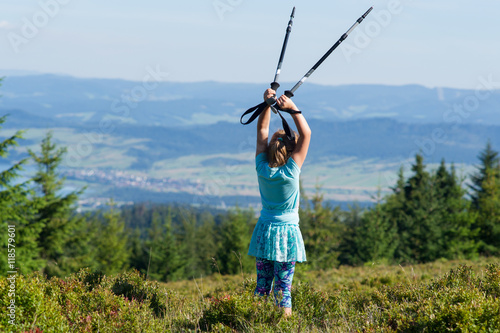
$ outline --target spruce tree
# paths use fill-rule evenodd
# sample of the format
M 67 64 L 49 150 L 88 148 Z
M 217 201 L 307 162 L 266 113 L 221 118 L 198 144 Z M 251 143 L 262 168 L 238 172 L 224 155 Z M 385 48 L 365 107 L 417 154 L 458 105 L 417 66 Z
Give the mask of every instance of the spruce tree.
M 425 262 L 432 261 L 442 256 L 444 245 L 444 241 L 442 234 L 441 222 L 437 213 L 439 209 L 439 205 L 436 200 L 436 193 L 432 181 L 431 176 L 425 169 L 422 155 L 416 154 L 415 163 L 412 167 L 413 176 L 408 179 L 404 187 L 404 201 L 402 207 L 404 214 L 403 218 L 398 221 L 399 241 L 396 253 L 401 261 L 412 262 Z
M 436 195 L 436 200 L 439 204 L 439 210 L 442 229 L 442 235 L 444 242 L 443 257 L 450 259 L 463 258 L 472 258 L 477 256 L 478 244 L 476 240 L 477 230 L 474 226 L 477 215 L 470 211 L 471 204 L 465 197 L 466 191 L 462 186 L 463 181 L 458 178 L 454 165 L 452 164 L 450 172 L 446 169 L 444 158 L 434 176 L 434 180 Z
M 479 203 L 480 197 L 484 191 L 483 187 L 483 183 L 489 175 L 494 175 L 498 181 L 500 178 L 500 172 L 496 172 L 490 173 L 489 170 L 492 169 L 496 170 L 500 170 L 500 159 L 497 151 L 493 150 L 492 146 L 490 141 L 488 141 L 484 150 L 479 154 L 478 158 L 481 164 L 477 166 L 478 171 L 471 176 L 471 180 L 472 184 L 469 185 L 471 192 L 471 197 L 474 209 L 480 210 Z
M 2 253 L 7 253 L 7 229 L 8 225 L 15 225 L 15 235 L 14 240 L 16 260 L 12 267 L 7 267 L 7 260 L 1 260 L 0 267 L 4 272 L 18 270 L 19 272 L 26 273 L 41 269 L 44 265 L 44 260 L 40 258 L 40 251 L 37 241 L 43 226 L 40 222 L 34 220 L 34 216 L 37 212 L 38 208 L 37 204 L 31 200 L 34 191 L 30 188 L 29 181 L 19 181 L 24 166 L 28 161 L 26 158 L 19 161 L 15 162 L 5 170 L 0 171 L 0 225 L 4 231 L 0 236 Z M 19 131 L 0 142 L 0 163 L 11 164 L 7 159 L 9 150 L 18 145 L 18 140 L 22 139 L 23 131 Z M 0 118 L 0 125 L 6 121 L 6 115 Z
M 182 263 L 178 247 L 179 245 L 174 232 L 172 224 L 173 215 L 172 208 L 168 206 L 168 214 L 163 218 L 157 211 L 153 211 L 151 227 L 149 231 L 149 237 L 146 243 L 146 247 L 148 255 L 148 274 L 153 279 L 161 281 L 167 281 L 178 280 L 182 278 Z
M 247 255 L 251 236 L 250 226 L 254 218 L 252 211 L 245 212 L 238 208 L 228 212 L 223 218 L 218 228 L 219 236 L 219 246 L 216 259 L 221 274 L 237 274 L 242 272 L 248 272 L 253 271 L 255 264 L 254 258 Z
M 33 199 L 39 207 L 34 223 L 43 225 L 38 241 L 38 245 L 41 251 L 41 255 L 46 264 L 43 272 L 49 276 L 61 276 L 75 271 L 89 263 L 88 251 L 86 245 L 89 239 L 87 234 L 81 232 L 85 227 L 86 221 L 82 216 L 75 214 L 78 198 L 83 193 L 84 189 L 64 195 L 60 194 L 64 186 L 65 178 L 61 176 L 58 170 L 66 152 L 66 148 L 58 148 L 54 142 L 52 132 L 48 132 L 46 136 L 42 141 L 40 155 L 31 150 L 28 151 L 38 170 L 33 179 L 36 189 Z
M 479 209 L 478 214 L 478 218 L 476 224 L 479 230 L 480 252 L 485 255 L 500 255 L 500 193 L 499 170 L 496 168 L 487 168 L 485 174 L 485 176 L 483 180 L 480 194 L 478 197 L 478 205 Z
M 130 256 L 129 263 L 131 268 L 135 269 L 144 274 L 147 274 L 147 271 L 149 263 L 149 252 L 145 243 L 146 241 L 141 236 L 141 231 L 138 227 L 134 229 L 129 229 L 128 236 L 128 244 L 127 246 L 130 250 Z M 123 216 L 123 210 L 122 213 Z
M 113 274 L 118 273 L 128 268 L 130 253 L 130 249 L 126 247 L 128 242 L 127 235 L 127 231 L 124 223 L 121 218 L 119 211 L 115 208 L 115 204 L 111 202 L 108 209 L 100 212 L 96 212 L 90 221 L 91 225 L 90 230 L 92 237 L 90 245 L 95 251 L 93 255 L 93 264 L 92 268 L 101 271 L 106 274 Z
M 179 212 L 181 215 L 181 223 L 178 237 L 179 239 L 179 250 L 182 264 L 182 268 L 180 274 L 182 278 L 193 278 L 198 277 L 204 273 L 200 270 L 198 252 L 198 245 L 196 241 L 197 218 L 195 212 L 182 207 L 180 207 Z
M 350 253 L 349 260 L 345 263 L 357 265 L 367 263 L 381 262 L 386 263 L 391 262 L 394 257 L 394 253 L 397 246 L 397 226 L 394 220 L 391 220 L 386 210 L 387 206 L 383 204 L 379 192 L 377 204 L 374 207 L 369 209 L 362 214 L 358 223 L 352 229 L 349 245 L 343 247 L 343 252 L 347 251 Z
M 480 164 L 477 168 L 477 172 L 471 176 L 472 185 L 470 187 L 472 192 L 471 195 L 473 207 L 473 212 L 477 213 L 477 219 L 474 227 L 478 229 L 477 241 L 480 243 L 480 253 L 488 255 L 496 255 L 500 254 L 500 159 L 497 151 L 493 150 L 490 142 L 488 142 L 484 151 L 481 152 L 479 156 Z
M 300 227 L 303 235 L 305 247 L 308 258 L 308 264 L 311 268 L 318 269 L 327 269 L 338 266 L 342 237 L 345 231 L 345 226 L 342 222 L 342 213 L 339 207 L 333 208 L 324 204 L 324 197 L 320 192 L 320 187 L 316 186 L 316 191 L 311 201 L 311 205 L 304 205 L 305 208 L 301 208 L 300 213 Z
M 200 215 L 200 224 L 196 230 L 196 235 L 197 253 L 198 263 L 199 269 L 207 275 L 213 274 L 213 259 L 217 256 L 216 233 L 216 226 L 213 214 L 206 212 Z

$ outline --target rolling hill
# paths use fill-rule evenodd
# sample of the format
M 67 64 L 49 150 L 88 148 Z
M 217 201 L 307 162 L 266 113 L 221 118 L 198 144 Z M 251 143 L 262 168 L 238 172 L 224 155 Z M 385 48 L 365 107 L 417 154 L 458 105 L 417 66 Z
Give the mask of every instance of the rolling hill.
M 265 85 L 208 82 L 194 83 L 161 82 L 148 91 L 142 83 L 119 80 L 83 79 L 64 76 L 27 74 L 5 78 L 0 89 L 0 115 L 10 114 L 0 133 L 4 138 L 18 129 L 28 129 L 20 148 L 9 156 L 11 161 L 23 157 L 27 148 L 36 149 L 48 129 L 53 130 L 56 143 L 69 147 L 64 169 L 74 186 L 91 184 L 88 197 L 112 197 L 128 201 L 147 200 L 222 203 L 258 203 L 258 194 L 253 171 L 254 125 L 240 126 L 239 117 L 245 109 L 258 103 Z M 415 153 L 421 152 L 428 163 L 437 163 L 442 159 L 459 165 L 468 173 L 488 139 L 497 148 L 500 143 L 500 91 L 492 91 L 473 108 L 466 105 L 475 97 L 476 91 L 439 88 L 431 89 L 420 86 L 385 86 L 373 85 L 323 86 L 308 84 L 298 92 L 295 101 L 308 117 L 313 134 L 309 157 L 304 166 L 303 178 L 307 189 L 313 190 L 316 183 L 322 183 L 327 199 L 338 201 L 368 201 L 380 185 L 386 192 L 391 183 L 387 174 L 394 174 L 402 163 L 408 170 Z M 281 127 L 281 121 L 273 116 L 271 130 Z M 93 171 L 105 173 L 102 178 L 96 177 Z M 129 178 L 150 179 L 145 181 L 128 181 Z M 128 176 L 115 176 L 118 171 Z M 142 88 L 147 94 L 138 96 Z

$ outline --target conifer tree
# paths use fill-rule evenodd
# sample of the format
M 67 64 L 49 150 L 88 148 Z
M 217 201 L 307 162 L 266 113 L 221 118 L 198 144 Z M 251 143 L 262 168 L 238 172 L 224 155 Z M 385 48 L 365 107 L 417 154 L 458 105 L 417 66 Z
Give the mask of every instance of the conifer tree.
M 490 255 L 498 255 L 500 252 L 500 159 L 497 151 L 494 151 L 489 141 L 484 151 L 481 152 L 479 156 L 480 164 L 476 173 L 471 176 L 472 183 L 471 188 L 472 192 L 471 194 L 474 211 L 477 213 L 477 219 L 474 225 L 478 230 L 477 240 L 480 244 L 480 253 Z
M 416 154 L 415 163 L 412 167 L 413 176 L 408 179 L 404 187 L 404 202 L 402 206 L 404 214 L 402 219 L 398 220 L 399 242 L 396 254 L 399 260 L 410 262 L 427 262 L 439 258 L 442 254 L 444 246 L 444 240 L 442 236 L 442 229 L 438 213 L 439 205 L 435 198 L 436 193 L 432 183 L 431 175 L 425 169 L 422 155 Z
M 446 169 L 444 158 L 434 176 L 434 184 L 436 192 L 436 196 L 435 200 L 439 203 L 439 210 L 442 229 L 442 235 L 444 242 L 443 257 L 451 259 L 458 258 L 472 258 L 477 256 L 478 246 L 476 239 L 477 231 L 474 227 L 476 216 L 470 209 L 471 204 L 465 197 L 466 191 L 462 186 L 462 181 L 457 177 L 454 165 L 452 164 L 450 172 Z
M 149 258 L 149 276 L 154 279 L 162 281 L 169 281 L 176 280 L 183 278 L 181 269 L 182 265 L 180 254 L 178 250 L 178 242 L 175 235 L 172 224 L 172 208 L 168 206 L 168 213 L 163 219 L 157 211 L 153 211 L 152 222 L 146 247 Z
M 31 199 L 33 192 L 28 181 L 23 182 L 19 180 L 21 171 L 23 171 L 23 166 L 27 163 L 27 158 L 14 162 L 8 169 L 0 171 L 0 225 L 4 231 L 0 236 L 2 253 L 7 254 L 7 225 L 15 225 L 15 255 L 16 261 L 14 267 L 7 267 L 7 260 L 1 260 L 0 267 L 4 272 L 16 270 L 23 273 L 28 273 L 32 271 L 41 269 L 44 265 L 44 261 L 40 257 L 40 252 L 37 241 L 43 226 L 40 222 L 34 221 L 33 217 L 37 213 L 38 207 Z M 22 139 L 23 131 L 19 131 L 0 142 L 0 163 L 10 163 L 7 158 L 10 149 L 18 145 L 18 140 Z M 6 117 L 0 117 L 0 125 L 5 122 Z
M 345 227 L 341 222 L 342 213 L 339 207 L 332 208 L 324 205 L 324 197 L 320 192 L 320 187 L 316 186 L 316 192 L 311 200 L 312 206 L 306 204 L 300 212 L 300 225 L 304 240 L 305 247 L 308 258 L 308 265 L 315 269 L 325 269 L 335 267 L 339 264 L 339 259 L 342 236 L 345 231 Z
M 347 244 L 343 246 L 343 251 L 342 258 L 345 258 L 345 254 L 349 253 L 348 259 L 345 263 L 358 265 L 370 262 L 389 262 L 393 260 L 395 250 L 397 246 L 397 227 L 395 221 L 390 219 L 386 211 L 386 206 L 381 201 L 380 193 L 379 191 L 377 203 L 374 207 L 369 209 L 362 214 L 358 223 L 353 226 L 349 237 L 344 237 L 344 240 L 350 240 Z
M 147 274 L 147 271 L 149 263 L 149 252 L 146 246 L 145 241 L 141 236 L 141 231 L 138 227 L 134 229 L 129 229 L 128 236 L 128 244 L 127 246 L 130 251 L 130 257 L 129 261 L 130 267 L 139 271 L 144 274 Z M 122 213 L 123 216 L 123 210 Z
M 213 215 L 207 212 L 201 214 L 200 219 L 200 223 L 195 232 L 195 242 L 197 246 L 197 250 L 196 251 L 198 271 L 202 272 L 206 275 L 209 275 L 213 273 L 213 258 L 215 258 L 217 254 L 216 237 L 215 233 L 216 227 Z
M 476 224 L 479 230 L 479 234 L 480 250 L 482 254 L 489 255 L 500 255 L 500 193 L 499 170 L 496 168 L 487 168 L 485 174 L 485 176 L 482 182 L 481 191 L 478 197 L 478 207 L 479 207 L 477 223 Z
M 223 218 L 218 229 L 220 237 L 219 246 L 217 253 L 217 261 L 221 274 L 237 274 L 241 272 L 248 272 L 253 271 L 255 264 L 253 257 L 247 255 L 251 236 L 250 226 L 253 219 L 253 211 L 245 212 L 238 208 L 228 212 Z
M 471 191 L 471 195 L 473 207 L 479 210 L 480 209 L 479 204 L 480 197 L 484 191 L 483 187 L 483 183 L 488 176 L 494 175 L 497 179 L 500 179 L 500 172 L 492 172 L 494 173 L 487 172 L 491 169 L 500 170 L 500 159 L 497 151 L 493 150 L 492 146 L 489 140 L 484 150 L 480 153 L 478 157 L 480 161 L 480 165 L 477 166 L 478 171 L 471 176 L 472 185 L 469 185 Z
M 58 170 L 66 152 L 66 148 L 58 148 L 54 142 L 52 132 L 48 132 L 46 136 L 42 141 L 40 155 L 29 149 L 29 153 L 38 169 L 33 179 L 36 189 L 33 199 L 39 207 L 34 223 L 43 225 L 38 241 L 41 255 L 46 264 L 43 272 L 49 276 L 61 276 L 75 271 L 88 264 L 90 260 L 86 243 L 89 241 L 88 234 L 80 232 L 85 229 L 86 220 L 81 216 L 75 213 L 78 197 L 83 193 L 84 189 L 64 195 L 59 194 L 63 190 L 65 178 L 60 175 Z
M 102 212 L 98 212 L 91 218 L 91 228 L 90 232 L 93 237 L 90 244 L 95 250 L 93 261 L 93 268 L 107 274 L 112 274 L 120 272 L 127 268 L 129 263 L 130 251 L 127 247 L 127 232 L 118 210 L 113 206 L 115 205 L 112 201 L 109 205 L 109 209 Z
M 179 246 L 178 247 L 182 265 L 180 272 L 181 278 L 193 278 L 198 277 L 203 273 L 200 269 L 198 251 L 198 245 L 196 241 L 197 218 L 195 212 L 179 206 L 179 212 L 181 216 L 181 221 L 180 230 L 178 235 L 179 241 Z

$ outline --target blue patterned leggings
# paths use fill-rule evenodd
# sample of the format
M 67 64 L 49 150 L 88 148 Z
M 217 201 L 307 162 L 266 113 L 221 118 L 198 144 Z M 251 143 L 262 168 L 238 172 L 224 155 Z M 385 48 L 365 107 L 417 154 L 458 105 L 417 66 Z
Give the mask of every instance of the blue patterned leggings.
M 272 287 L 272 283 L 274 278 L 274 295 L 276 302 L 280 307 L 291 308 L 292 306 L 291 293 L 291 289 L 295 266 L 295 262 L 278 262 L 260 258 L 256 258 L 257 276 L 257 286 L 254 295 L 265 296 L 269 295 Z M 281 301 L 278 299 L 280 291 L 282 295 Z

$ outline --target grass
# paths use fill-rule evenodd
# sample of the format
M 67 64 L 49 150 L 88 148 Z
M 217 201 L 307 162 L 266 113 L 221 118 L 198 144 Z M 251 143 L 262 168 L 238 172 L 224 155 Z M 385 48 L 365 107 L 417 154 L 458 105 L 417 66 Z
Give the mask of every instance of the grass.
M 137 272 L 126 272 L 112 276 L 84 270 L 63 279 L 47 279 L 38 273 L 18 277 L 16 288 L 16 327 L 9 324 L 5 311 L 0 318 L 0 331 L 33 332 L 190 332 L 203 331 L 232 332 L 469 332 L 500 332 L 500 266 L 498 258 L 491 258 L 474 261 L 439 261 L 428 264 L 409 266 L 370 265 L 363 267 L 342 267 L 325 271 L 304 271 L 305 267 L 298 266 L 293 288 L 293 316 L 287 319 L 282 316 L 282 309 L 275 306 L 273 301 L 253 296 L 255 280 L 253 275 L 222 276 L 218 274 L 186 281 L 163 283 L 147 281 Z M 8 294 L 8 280 L 0 278 L 0 304 L 5 308 L 12 298 Z

